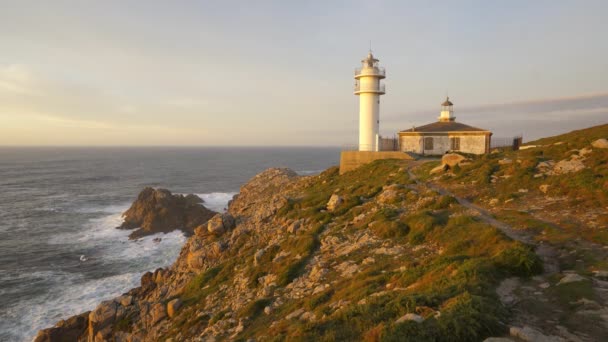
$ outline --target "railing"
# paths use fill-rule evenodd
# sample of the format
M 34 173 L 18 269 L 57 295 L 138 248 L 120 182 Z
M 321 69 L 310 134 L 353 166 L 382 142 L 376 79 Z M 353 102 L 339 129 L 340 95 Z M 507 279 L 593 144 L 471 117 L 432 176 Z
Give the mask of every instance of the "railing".
M 491 140 L 490 148 L 510 148 L 514 150 L 518 150 L 522 143 L 522 136 L 515 136 L 513 137 L 492 137 Z
M 364 68 L 356 68 L 354 72 L 355 77 L 356 76 L 365 75 L 375 75 L 379 76 L 386 77 L 386 72 L 384 67 L 377 67 L 369 68 L 371 67 L 366 67 Z
M 367 85 L 362 87 L 360 83 L 356 82 L 354 89 L 355 93 L 362 92 L 369 92 L 380 93 L 384 94 L 385 92 L 385 85 L 380 83 L 377 87 L 373 85 Z
M 399 146 L 398 138 L 385 138 L 379 137 L 379 141 L 378 151 L 400 151 Z M 342 151 L 376 151 L 373 145 L 369 144 L 346 144 L 341 146 Z

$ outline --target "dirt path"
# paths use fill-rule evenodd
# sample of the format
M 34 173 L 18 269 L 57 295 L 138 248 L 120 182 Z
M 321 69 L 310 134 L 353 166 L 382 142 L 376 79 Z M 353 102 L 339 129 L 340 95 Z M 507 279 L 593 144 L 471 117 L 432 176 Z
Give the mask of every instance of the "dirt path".
M 543 261 L 544 269 L 544 274 L 552 274 L 560 272 L 560 268 L 557 259 L 558 252 L 552 247 L 547 244 L 539 243 L 529 234 L 515 229 L 511 226 L 494 218 L 490 212 L 461 197 L 457 196 L 448 190 L 437 185 L 421 181 L 412 171 L 412 169 L 429 161 L 418 161 L 412 163 L 408 169 L 408 174 L 411 179 L 415 181 L 418 186 L 426 187 L 439 193 L 445 195 L 455 198 L 460 205 L 477 212 L 480 219 L 501 231 L 510 238 L 536 247 L 536 252 Z
M 535 247 L 535 252 L 543 260 L 544 271 L 542 275 L 531 278 L 522 278 L 514 277 L 503 280 L 496 291 L 504 305 L 513 313 L 509 324 L 511 328 L 511 335 L 527 341 L 543 340 L 552 341 L 591 341 L 608 340 L 608 330 L 601 327 L 608 326 L 608 307 L 595 308 L 592 317 L 585 313 L 585 309 L 589 313 L 585 305 L 581 306 L 573 302 L 559 304 L 556 295 L 550 291 L 544 291 L 550 286 L 552 290 L 556 287 L 554 275 L 560 273 L 560 256 L 559 247 L 535 239 L 533 233 L 516 229 L 512 226 L 495 218 L 491 212 L 479 206 L 464 198 L 457 196 L 452 192 L 445 188 L 433 183 L 421 180 L 411 171 L 430 160 L 420 160 L 410 163 L 407 169 L 410 178 L 415 181 L 417 190 L 430 189 L 443 195 L 447 195 L 456 199 L 459 204 L 475 212 L 478 218 L 501 231 L 510 238 Z M 599 304 L 593 301 L 586 302 L 596 306 L 608 302 L 608 281 L 602 281 L 595 278 L 591 278 L 593 290 L 598 296 Z M 581 241 L 579 248 L 590 250 L 599 255 L 605 255 L 605 250 L 601 246 Z M 573 271 L 563 271 L 565 276 Z M 526 335 L 532 339 L 524 338 L 520 333 Z M 552 223 L 548 222 L 557 228 L 562 229 Z M 590 319 L 596 323 L 589 323 Z M 567 324 L 569 328 L 562 325 Z

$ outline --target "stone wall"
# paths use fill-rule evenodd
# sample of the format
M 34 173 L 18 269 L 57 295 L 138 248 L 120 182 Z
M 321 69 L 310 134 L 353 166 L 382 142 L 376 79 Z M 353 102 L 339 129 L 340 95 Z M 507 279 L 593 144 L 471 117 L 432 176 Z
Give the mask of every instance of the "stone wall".
M 381 159 L 391 159 L 414 160 L 414 158 L 409 154 L 397 151 L 380 151 L 376 152 L 372 151 L 342 151 L 340 159 L 340 174 L 353 170 L 357 168 L 362 165 Z

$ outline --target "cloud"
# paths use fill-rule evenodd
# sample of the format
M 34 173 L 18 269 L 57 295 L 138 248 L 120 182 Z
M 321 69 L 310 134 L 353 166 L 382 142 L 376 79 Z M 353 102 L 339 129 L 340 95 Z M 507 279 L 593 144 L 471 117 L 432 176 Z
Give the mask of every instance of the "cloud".
M 509 103 L 486 104 L 463 106 L 458 106 L 457 101 L 454 107 L 455 115 L 458 121 L 475 126 L 492 130 L 495 136 L 512 136 L 518 134 L 524 134 L 524 140 L 530 140 L 546 136 L 564 133 L 570 131 L 608 122 L 608 93 L 596 93 L 576 96 L 529 100 Z M 435 121 L 439 114 L 439 108 L 420 110 L 413 114 L 393 115 L 384 118 L 385 126 L 382 132 L 391 132 L 409 128 L 412 124 L 420 125 Z
M 11 65 L 0 66 L 0 91 L 3 92 L 22 95 L 23 94 L 31 95 L 36 94 L 34 87 L 34 82 L 31 71 L 26 66 L 18 64 L 9 64 Z

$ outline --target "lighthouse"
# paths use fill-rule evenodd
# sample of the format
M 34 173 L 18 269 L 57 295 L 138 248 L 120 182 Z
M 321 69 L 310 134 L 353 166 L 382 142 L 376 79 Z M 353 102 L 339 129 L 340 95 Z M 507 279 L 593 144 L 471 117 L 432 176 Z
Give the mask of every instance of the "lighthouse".
M 385 69 L 379 66 L 379 60 L 374 57 L 371 50 L 366 58 L 362 60 L 362 67 L 355 70 L 355 89 L 354 94 L 359 96 L 359 151 L 379 151 L 379 115 L 380 95 L 385 94 L 385 85 L 380 82 L 386 77 Z

